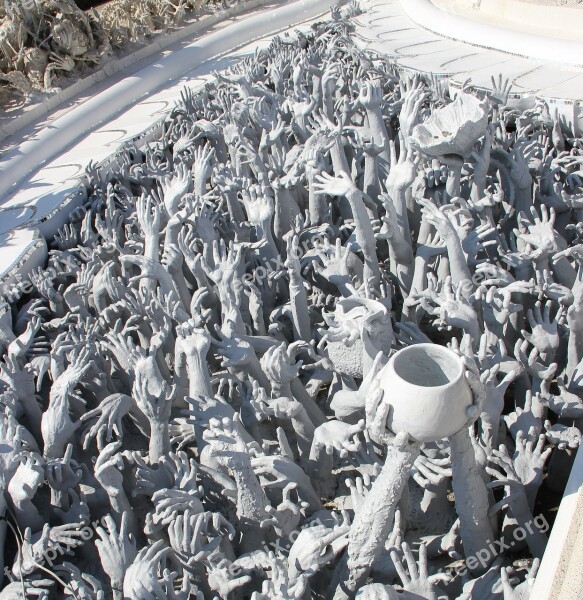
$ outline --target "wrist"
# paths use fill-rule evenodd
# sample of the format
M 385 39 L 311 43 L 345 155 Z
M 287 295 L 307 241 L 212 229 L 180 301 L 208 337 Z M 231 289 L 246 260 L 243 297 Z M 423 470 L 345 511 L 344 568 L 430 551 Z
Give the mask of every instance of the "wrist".
M 27 499 L 16 499 L 12 496 L 11 495 L 14 506 L 17 511 L 25 511 L 31 501 Z
M 123 503 L 123 499 L 125 498 L 125 493 L 121 485 L 119 487 L 115 485 L 102 485 L 105 490 L 107 494 L 112 502 Z
M 168 430 L 168 421 L 163 421 L 158 420 L 154 421 L 150 421 L 151 435 L 159 437 L 167 434 Z
M 467 332 L 473 340 L 475 342 L 479 340 L 481 335 L 480 329 L 479 326 L 477 319 L 472 321 L 468 322 Z

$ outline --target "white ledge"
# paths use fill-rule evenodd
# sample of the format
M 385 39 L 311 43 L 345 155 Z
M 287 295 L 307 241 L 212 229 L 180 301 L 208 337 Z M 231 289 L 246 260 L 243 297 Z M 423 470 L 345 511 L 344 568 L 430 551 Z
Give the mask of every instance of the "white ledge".
M 583 582 L 581 567 L 583 560 L 583 547 L 581 543 L 583 536 L 583 452 L 578 450 L 558 512 L 550 534 L 549 540 L 530 597 L 534 600 L 574 600 L 580 598 Z
M 583 44 L 575 41 L 546 37 L 480 22 L 449 13 L 436 7 L 430 0 L 400 0 L 400 5 L 409 18 L 420 27 L 447 38 L 460 41 L 478 47 L 496 50 L 523 57 L 540 59 L 545 61 L 583 67 Z

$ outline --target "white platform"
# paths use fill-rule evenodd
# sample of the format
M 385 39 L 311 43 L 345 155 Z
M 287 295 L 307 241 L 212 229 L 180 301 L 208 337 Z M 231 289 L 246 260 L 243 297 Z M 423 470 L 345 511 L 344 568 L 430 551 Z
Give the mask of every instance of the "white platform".
M 571 63 L 583 64 L 583 44 L 572 41 L 559 42 L 540 36 L 522 36 L 520 46 L 516 44 L 518 33 L 483 23 L 478 23 L 440 11 L 430 0 L 361 0 L 365 13 L 357 18 L 357 34 L 363 47 L 393 57 L 399 66 L 407 70 L 448 75 L 453 86 L 459 86 L 469 78 L 477 88 L 491 89 L 491 76 L 501 74 L 512 82 L 515 100 L 521 100 L 523 106 L 533 104 L 537 97 L 544 98 L 559 109 L 579 135 L 583 130 L 583 115 L 580 104 L 583 99 L 583 69 Z M 533 57 L 524 54 L 553 47 L 552 55 L 541 53 L 543 57 Z M 495 41 L 498 48 L 506 47 L 506 51 L 492 47 Z M 576 48 L 576 52 L 568 52 L 569 48 Z

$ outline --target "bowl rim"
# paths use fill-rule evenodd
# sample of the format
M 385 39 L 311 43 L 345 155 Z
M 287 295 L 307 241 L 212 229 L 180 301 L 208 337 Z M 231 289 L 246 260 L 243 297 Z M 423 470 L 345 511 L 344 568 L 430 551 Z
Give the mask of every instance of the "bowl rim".
M 449 348 L 433 343 L 422 343 L 420 344 L 414 344 L 401 349 L 392 356 L 389 363 L 391 370 L 403 381 L 408 385 L 417 388 L 427 390 L 429 389 L 434 390 L 444 389 L 458 383 L 464 375 L 466 370 L 462 358 Z M 412 350 L 417 350 L 425 348 L 440 352 L 449 358 L 455 358 L 458 365 L 458 372 L 455 377 L 445 384 L 432 386 L 424 386 L 413 383 L 401 376 L 395 368 L 395 361 L 405 353 Z

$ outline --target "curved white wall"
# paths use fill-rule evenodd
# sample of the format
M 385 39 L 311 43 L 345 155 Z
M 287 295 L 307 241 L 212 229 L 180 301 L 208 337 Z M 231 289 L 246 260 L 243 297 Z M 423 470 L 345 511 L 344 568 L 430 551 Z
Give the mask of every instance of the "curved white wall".
M 583 43 L 555 38 L 546 38 L 523 31 L 519 31 L 473 20 L 448 12 L 439 8 L 430 0 L 400 0 L 401 7 L 412 21 L 423 28 L 448 38 L 461 41 L 475 46 L 502 51 L 524 57 L 583 67 Z

